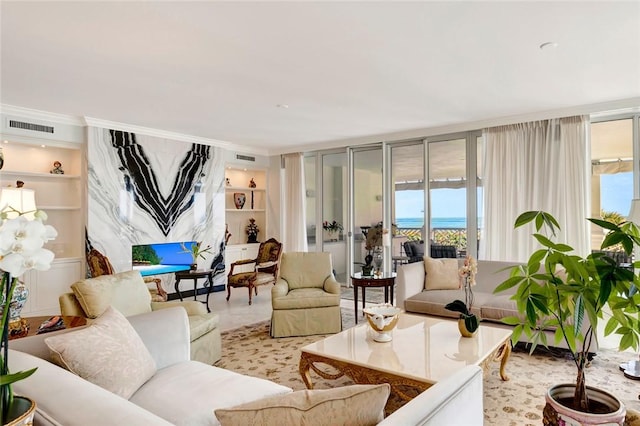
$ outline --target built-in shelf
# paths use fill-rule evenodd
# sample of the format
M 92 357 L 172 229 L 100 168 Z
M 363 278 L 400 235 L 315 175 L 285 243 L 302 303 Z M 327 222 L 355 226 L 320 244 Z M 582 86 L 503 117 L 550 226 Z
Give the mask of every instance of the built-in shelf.
M 69 206 L 49 205 L 39 205 L 36 207 L 40 210 L 81 210 L 81 206 Z
M 263 192 L 266 190 L 263 188 L 257 188 L 243 187 L 227 186 L 224 188 L 228 191 L 252 191 Z
M 250 219 L 254 219 L 259 230 L 258 239 L 263 241 L 267 239 L 269 234 L 267 228 L 267 175 L 265 170 L 248 170 L 244 168 L 236 168 L 229 166 L 225 171 L 225 178 L 232 184 L 225 187 L 225 221 L 229 232 L 232 234 L 227 247 L 228 249 L 232 246 L 239 245 L 246 249 L 243 245 L 247 240 L 246 229 L 250 222 Z M 245 203 L 242 209 L 235 208 L 234 193 L 243 193 L 246 197 Z M 254 180 L 256 187 L 249 187 L 249 182 Z
M 56 179 L 80 179 L 80 175 L 62 174 L 56 174 L 36 172 L 18 171 L 4 170 L 0 170 L 0 175 L 6 176 L 23 177 L 27 176 L 28 177 L 46 178 L 49 179 L 51 178 Z

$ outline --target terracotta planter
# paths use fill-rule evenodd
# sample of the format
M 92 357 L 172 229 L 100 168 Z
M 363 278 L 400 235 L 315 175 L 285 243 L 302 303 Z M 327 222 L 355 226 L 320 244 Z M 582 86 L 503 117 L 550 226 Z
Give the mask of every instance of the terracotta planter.
M 597 403 L 607 407 L 609 412 L 598 414 L 594 414 L 575 410 L 567 407 L 558 401 L 566 399 L 571 400 L 574 394 L 575 384 L 560 384 L 550 388 L 545 396 L 546 403 L 543 414 L 543 424 L 546 426 L 579 426 L 602 425 L 624 425 L 626 410 L 623 404 L 614 396 L 609 393 L 599 389 L 587 386 L 587 393 L 591 403 Z
M 8 422 L 4 425 L 13 426 L 32 426 L 36 408 L 35 402 L 28 398 L 20 396 L 15 396 L 9 410 L 9 417 Z
M 466 328 L 465 321 L 463 318 L 459 318 L 458 321 L 458 328 L 462 337 L 474 337 L 477 332 L 479 328 L 477 329 L 473 332 L 471 332 Z

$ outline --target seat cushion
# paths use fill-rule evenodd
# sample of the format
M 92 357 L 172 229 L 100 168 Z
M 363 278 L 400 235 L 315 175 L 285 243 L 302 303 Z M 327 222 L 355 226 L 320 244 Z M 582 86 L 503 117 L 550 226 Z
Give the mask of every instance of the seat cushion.
M 219 320 L 218 315 L 212 315 L 208 314 L 206 315 L 189 315 L 188 317 L 190 333 L 190 340 L 193 341 L 209 332 L 217 327 Z
M 262 272 L 258 272 L 254 284 L 256 286 L 269 284 L 275 282 L 275 278 L 273 274 Z
M 455 289 L 457 290 L 425 290 L 405 300 L 405 311 L 410 312 L 455 318 L 459 318 L 460 313 L 446 310 L 445 306 L 456 299 L 464 301 L 464 290 Z M 490 300 L 495 297 L 493 294 L 474 291 L 474 302 L 471 311 L 480 318 L 482 318 L 481 307 Z
M 216 409 L 215 413 L 222 426 L 233 426 L 256 425 L 269 426 L 292 425 L 321 426 L 340 425 L 361 426 L 375 425 L 384 419 L 384 408 L 390 392 L 390 387 L 387 383 L 378 385 L 354 385 L 322 390 L 306 390 L 295 392 L 282 396 L 271 397 L 225 409 Z
M 255 284 L 256 272 L 250 271 L 252 272 L 244 272 L 238 273 L 228 276 L 228 285 L 233 286 L 231 287 L 248 286 L 253 280 Z
M 133 270 L 111 275 L 103 275 L 98 277 L 81 280 L 71 285 L 72 290 L 86 314 L 90 318 L 98 318 L 110 305 L 126 316 L 141 314 L 151 311 L 151 296 L 143 279 L 138 271 Z
M 292 389 L 267 380 L 251 377 L 194 361 L 186 361 L 172 365 L 160 370 L 131 397 L 130 401 L 176 425 L 219 425 L 218 421 L 214 414 L 214 410 L 221 408 L 226 408 L 271 396 L 290 393 Z
M 320 288 L 301 288 L 297 289 L 293 289 L 285 296 L 272 299 L 272 306 L 274 310 L 293 309 L 318 308 L 319 307 L 338 306 L 340 302 L 340 295 L 326 292 Z
M 45 342 L 51 351 L 51 358 L 55 363 L 88 381 L 127 399 L 156 372 L 156 365 L 154 360 L 139 336 L 125 317 L 114 308 L 110 307 L 89 326 L 82 329 L 46 338 Z

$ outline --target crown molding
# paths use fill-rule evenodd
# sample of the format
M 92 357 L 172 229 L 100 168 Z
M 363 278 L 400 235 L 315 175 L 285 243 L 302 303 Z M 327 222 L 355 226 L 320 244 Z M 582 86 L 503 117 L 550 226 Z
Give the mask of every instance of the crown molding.
M 244 146 L 225 141 L 195 136 L 181 133 L 151 128 L 106 120 L 84 116 L 84 125 L 109 129 L 114 129 L 161 138 L 179 141 L 209 145 L 227 149 L 225 150 L 248 152 L 259 155 L 266 155 L 266 150 L 251 150 Z
M 296 152 L 307 152 L 364 145 L 384 142 L 396 142 L 423 139 L 430 137 L 470 131 L 481 130 L 485 128 L 555 118 L 579 115 L 589 115 L 593 119 L 599 119 L 627 114 L 640 113 L 640 97 L 634 97 L 625 99 L 542 111 L 492 118 L 471 122 L 457 123 L 427 128 L 413 129 L 402 131 L 337 140 L 323 141 L 301 146 L 283 148 L 272 152 L 272 155 Z
M 68 125 L 84 127 L 84 121 L 81 117 L 63 114 L 54 113 L 33 109 L 10 105 L 4 104 L 0 104 L 0 113 L 7 115 L 13 115 L 29 119 L 44 121 Z

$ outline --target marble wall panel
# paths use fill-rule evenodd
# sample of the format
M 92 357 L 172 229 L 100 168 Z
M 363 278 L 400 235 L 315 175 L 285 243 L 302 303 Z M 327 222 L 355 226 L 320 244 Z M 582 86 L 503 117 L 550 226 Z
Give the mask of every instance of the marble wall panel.
M 131 269 L 131 245 L 188 241 L 202 241 L 203 246 L 212 245 L 214 253 L 205 260 L 199 259 L 199 268 L 207 268 L 221 263 L 215 285 L 224 284 L 224 239 L 225 223 L 224 200 L 224 164 L 222 148 L 94 127 L 90 127 L 86 152 L 88 213 L 87 220 L 87 245 L 96 248 L 109 258 L 117 272 Z

